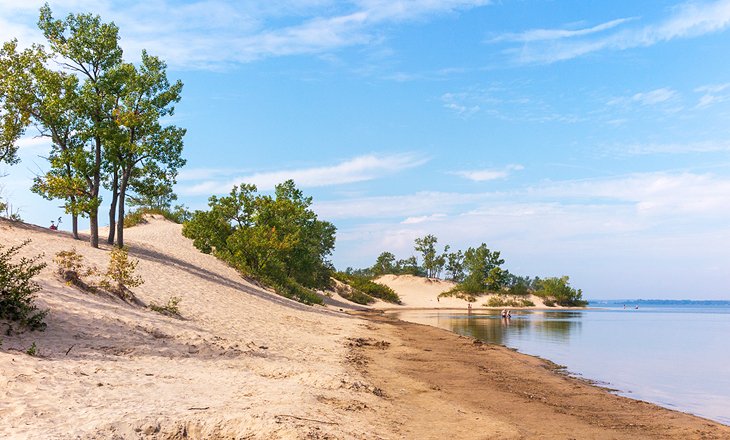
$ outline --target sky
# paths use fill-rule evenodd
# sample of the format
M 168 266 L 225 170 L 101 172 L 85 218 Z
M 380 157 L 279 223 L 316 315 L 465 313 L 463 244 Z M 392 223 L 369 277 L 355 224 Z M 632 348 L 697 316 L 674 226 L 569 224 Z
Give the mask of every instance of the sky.
M 181 202 L 193 209 L 206 209 L 208 196 L 227 194 L 235 183 L 254 183 L 264 193 L 289 177 L 314 200 L 314 211 L 337 226 L 337 244 L 332 259 L 337 269 L 367 267 L 386 249 L 402 259 L 414 255 L 413 239 L 433 233 L 441 246 L 462 249 L 484 243 L 503 254 L 506 269 L 518 275 L 565 276 L 588 298 L 730 299 L 730 0 L 707 1 L 421 0 L 123 1 L 60 0 L 48 2 L 57 18 L 72 12 L 92 12 L 118 24 L 125 60 L 138 63 L 143 49 L 167 61 L 169 79 L 184 81 L 182 100 L 168 122 L 187 129 L 184 157 L 188 160 L 175 185 Z M 43 225 L 63 214 L 58 201 L 48 202 L 29 191 L 33 176 L 45 170 L 48 145 L 31 127 L 20 143 L 21 164 L 3 168 L 2 193 L 26 221 Z M 23 46 L 43 40 L 35 25 L 42 2 L 0 0 L 0 41 L 17 38 Z

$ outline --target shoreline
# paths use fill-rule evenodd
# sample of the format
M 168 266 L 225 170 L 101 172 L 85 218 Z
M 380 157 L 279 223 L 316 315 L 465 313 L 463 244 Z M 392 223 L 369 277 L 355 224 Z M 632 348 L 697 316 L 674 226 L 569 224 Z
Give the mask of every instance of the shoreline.
M 730 426 L 694 415 L 661 407 L 655 404 L 618 395 L 588 379 L 572 376 L 561 366 L 547 359 L 519 352 L 505 346 L 489 344 L 439 328 L 400 320 L 381 314 L 356 313 L 375 325 L 373 337 L 384 338 L 380 344 L 375 341 L 355 349 L 367 358 L 366 365 L 359 370 L 393 402 L 389 419 L 403 419 L 400 429 L 404 437 L 439 438 L 446 436 L 457 438 L 646 438 L 679 439 L 695 438 L 718 439 L 730 437 Z M 423 409 L 424 415 L 416 415 L 413 407 Z

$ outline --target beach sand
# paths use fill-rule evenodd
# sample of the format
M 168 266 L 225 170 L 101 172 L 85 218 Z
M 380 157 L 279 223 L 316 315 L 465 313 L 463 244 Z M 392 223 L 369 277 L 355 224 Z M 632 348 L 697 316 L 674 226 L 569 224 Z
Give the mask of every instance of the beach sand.
M 133 290 L 143 303 L 165 304 L 171 296 L 182 298 L 179 306 L 183 319 L 172 318 L 101 294 L 85 293 L 59 280 L 51 260 L 58 251 L 74 249 L 103 271 L 109 258 L 109 245 L 97 250 L 63 232 L 0 220 L 0 243 L 7 246 L 33 239 L 21 254 L 30 256 L 42 253 L 49 265 L 37 278 L 42 288 L 36 303 L 49 311 L 47 331 L 3 336 L 0 351 L 0 439 L 139 438 L 170 439 L 195 438 L 277 439 L 524 438 L 730 438 L 730 427 L 621 397 L 559 373 L 547 362 L 430 327 L 394 321 L 380 315 L 354 316 L 339 312 L 337 307 L 305 306 L 280 297 L 240 277 L 237 272 L 210 255 L 200 254 L 180 232 L 180 226 L 157 218 L 147 223 L 124 231 L 131 257 L 139 260 L 138 272 L 146 282 Z M 35 342 L 37 357 L 24 353 Z

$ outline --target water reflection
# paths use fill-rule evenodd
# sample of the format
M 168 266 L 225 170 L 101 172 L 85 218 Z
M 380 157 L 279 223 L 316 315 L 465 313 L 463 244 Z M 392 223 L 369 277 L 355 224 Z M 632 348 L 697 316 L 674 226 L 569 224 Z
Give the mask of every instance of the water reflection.
M 581 332 L 581 312 L 527 311 L 513 312 L 512 317 L 508 319 L 502 318 L 498 311 L 475 313 L 433 312 L 404 312 L 395 314 L 398 318 L 447 329 L 459 334 L 476 338 L 489 343 L 509 345 L 511 339 L 522 339 L 529 338 L 531 334 L 540 339 L 558 342 L 565 342 L 569 340 L 572 334 Z

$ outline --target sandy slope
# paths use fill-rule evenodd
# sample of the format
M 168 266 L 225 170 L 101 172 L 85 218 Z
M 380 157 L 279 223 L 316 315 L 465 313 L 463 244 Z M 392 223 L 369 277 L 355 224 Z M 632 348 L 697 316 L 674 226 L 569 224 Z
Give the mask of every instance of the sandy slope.
M 103 270 L 108 260 L 108 249 L 95 250 L 65 234 L 31 226 L 0 222 L 0 243 L 12 246 L 32 236 L 33 242 L 23 250 L 25 255 L 44 253 L 49 265 L 38 278 L 43 288 L 38 297 L 39 306 L 50 309 L 47 331 L 4 337 L 0 357 L 0 438 L 67 438 L 79 435 L 107 438 L 111 431 L 133 437 L 134 430 L 169 433 L 198 430 L 211 436 L 230 431 L 242 438 L 294 437 L 310 429 L 295 417 L 345 421 L 349 433 L 367 432 L 367 426 L 348 411 L 338 409 L 322 399 L 337 394 L 339 401 L 359 398 L 360 377 L 349 372 L 343 362 L 347 352 L 347 336 L 358 331 L 358 320 L 289 301 L 244 282 L 236 272 L 210 255 L 200 254 L 180 233 L 180 226 L 161 220 L 125 231 L 131 255 L 139 260 L 138 272 L 146 282 L 134 291 L 144 303 L 165 303 L 171 295 L 181 297 L 180 309 L 184 320 L 177 320 L 106 297 L 81 292 L 57 280 L 51 258 L 59 251 L 74 248 L 90 262 Z M 312 432 L 341 431 L 336 425 L 314 424 Z M 31 357 L 22 353 L 35 341 L 41 357 Z M 378 399 L 365 393 L 365 399 Z
M 100 269 L 105 269 L 110 248 L 92 249 L 64 233 L 0 220 L 0 244 L 11 245 L 33 238 L 24 255 L 44 253 L 49 265 L 38 278 L 42 288 L 37 303 L 50 311 L 47 331 L 4 336 L 0 354 L 0 439 L 67 439 L 71 438 L 158 439 L 329 439 L 654 438 L 730 438 L 730 428 L 702 419 L 619 398 L 580 382 L 554 373 L 544 362 L 500 347 L 485 346 L 443 330 L 392 321 L 379 317 L 363 319 L 336 312 L 348 304 L 333 297 L 331 309 L 304 306 L 277 296 L 243 280 L 236 272 L 211 256 L 200 254 L 180 233 L 180 226 L 158 219 L 126 231 L 131 256 L 140 260 L 138 270 L 146 282 L 134 291 L 143 302 L 165 303 L 170 296 L 181 297 L 182 321 L 105 296 L 82 292 L 59 281 L 51 258 L 59 251 L 74 248 Z M 402 295 L 407 305 L 428 306 L 441 283 L 424 295 L 424 285 L 409 289 L 403 279 Z M 34 341 L 40 356 L 24 354 Z M 636 419 L 641 425 L 626 426 Z

